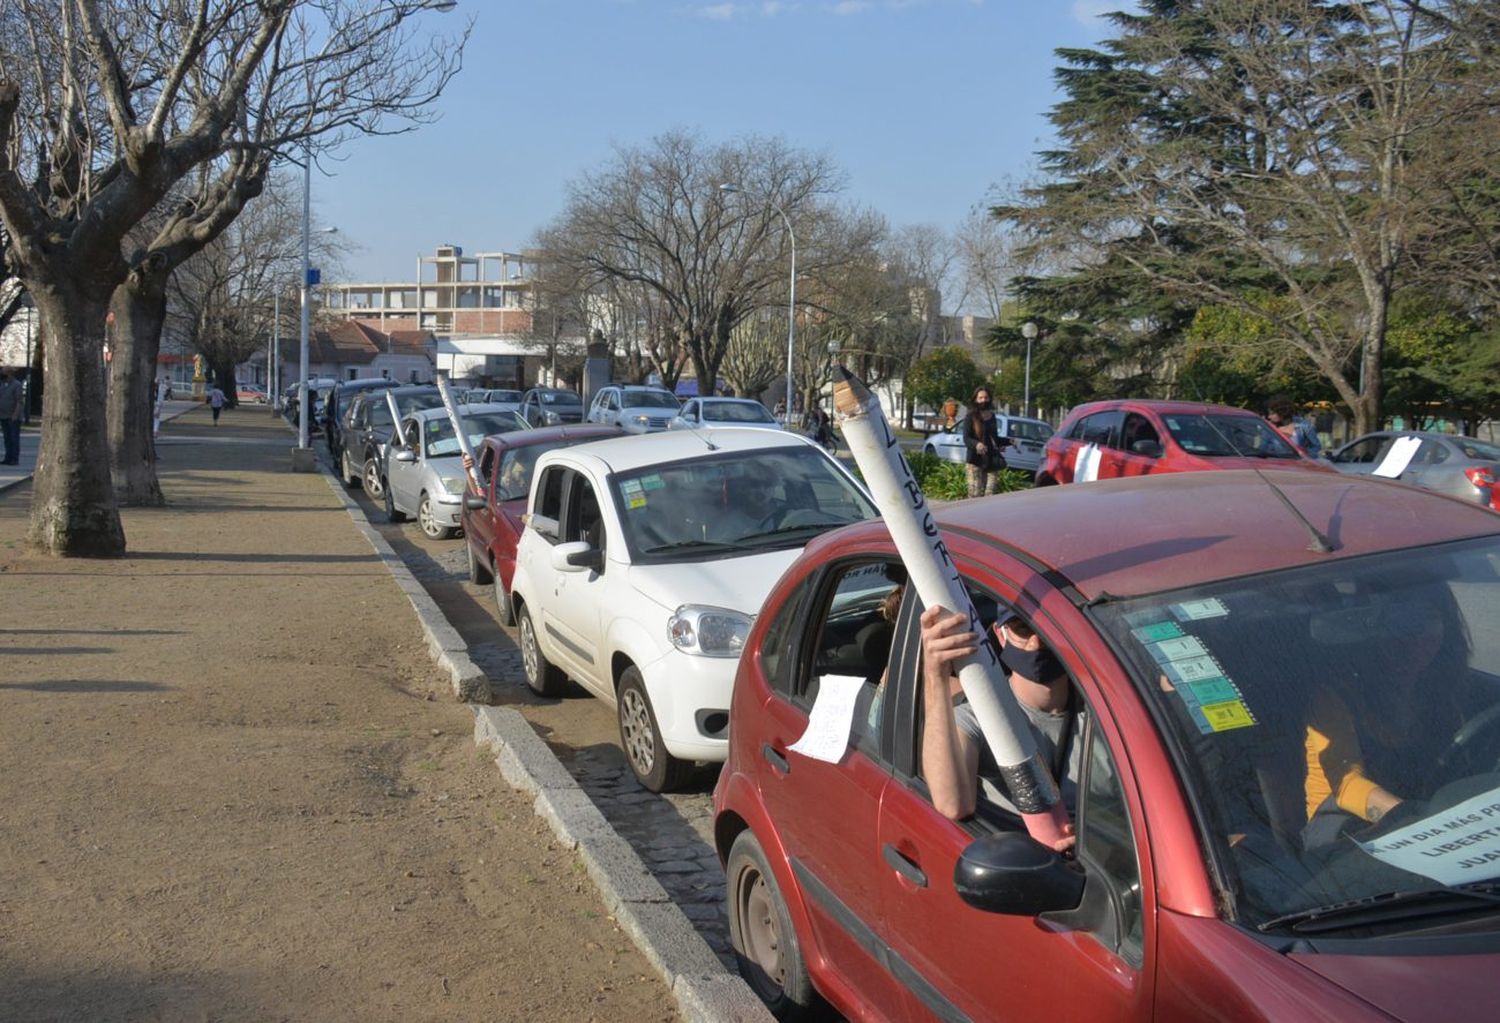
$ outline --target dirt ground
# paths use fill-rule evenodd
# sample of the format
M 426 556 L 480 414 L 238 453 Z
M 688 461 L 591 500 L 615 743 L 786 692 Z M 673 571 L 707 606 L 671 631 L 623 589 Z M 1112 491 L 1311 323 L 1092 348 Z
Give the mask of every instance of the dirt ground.
M 161 470 L 170 508 L 125 510 L 129 555 L 114 561 L 53 560 L 23 549 L 30 484 L 0 493 L 0 1001 L 7 1020 L 669 1020 L 679 1018 L 665 986 L 610 918 L 578 864 L 472 743 L 472 718 L 433 669 L 412 610 L 330 490 L 325 476 L 288 473 L 290 433 L 262 409 L 229 410 L 216 430 L 201 409 L 164 427 Z

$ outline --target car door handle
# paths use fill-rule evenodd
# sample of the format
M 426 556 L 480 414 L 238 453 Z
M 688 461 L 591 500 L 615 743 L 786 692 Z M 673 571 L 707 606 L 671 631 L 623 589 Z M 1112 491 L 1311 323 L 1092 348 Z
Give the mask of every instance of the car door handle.
M 762 755 L 779 774 L 785 775 L 789 773 L 790 767 L 788 758 L 768 743 L 762 745 Z
M 887 864 L 899 874 L 918 887 L 925 888 L 927 884 L 927 877 L 917 864 L 901 853 L 891 844 L 887 843 L 882 845 L 882 855 Z

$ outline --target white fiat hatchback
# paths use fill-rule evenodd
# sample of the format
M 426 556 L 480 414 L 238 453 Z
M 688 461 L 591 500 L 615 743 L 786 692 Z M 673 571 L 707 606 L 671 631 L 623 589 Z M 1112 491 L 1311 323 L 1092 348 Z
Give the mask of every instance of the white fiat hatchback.
M 717 429 L 709 433 L 678 431 L 610 439 L 547 452 L 535 467 L 526 525 L 519 540 L 511 598 L 528 686 L 541 695 L 557 696 L 569 678 L 616 706 L 622 745 L 634 774 L 651 791 L 665 791 L 683 782 L 693 762 L 724 760 L 731 691 L 744 639 L 765 596 L 808 541 L 828 530 L 878 515 L 863 488 L 840 464 L 803 436 L 752 429 Z

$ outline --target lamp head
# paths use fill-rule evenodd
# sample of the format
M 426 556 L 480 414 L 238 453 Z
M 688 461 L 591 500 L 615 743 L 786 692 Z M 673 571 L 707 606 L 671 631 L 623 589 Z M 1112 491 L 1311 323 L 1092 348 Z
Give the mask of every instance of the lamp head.
M 741 190 L 737 184 L 725 182 L 718 185 L 719 192 L 727 194 L 738 194 Z
M 1021 326 L 1021 333 L 1028 341 L 1033 340 L 1038 336 L 1039 331 L 1037 326 L 1033 321 L 1028 321 Z

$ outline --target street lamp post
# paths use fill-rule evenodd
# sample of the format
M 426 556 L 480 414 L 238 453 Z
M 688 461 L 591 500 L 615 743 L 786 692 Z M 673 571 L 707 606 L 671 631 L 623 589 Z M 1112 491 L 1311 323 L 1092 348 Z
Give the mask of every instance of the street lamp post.
M 1025 371 L 1023 405 L 1023 416 L 1030 416 L 1031 362 L 1033 341 L 1038 337 L 1039 330 L 1036 324 L 1030 320 L 1022 325 L 1021 331 L 1027 342 L 1025 366 Z
M 794 401 L 793 365 L 795 332 L 796 254 L 796 240 L 790 219 L 782 207 L 770 198 L 766 197 L 767 204 L 780 215 L 788 232 L 791 252 L 789 286 L 788 329 L 786 368 L 786 425 L 790 426 L 792 420 Z M 732 183 L 724 183 L 719 186 L 720 191 L 727 194 L 740 193 L 742 188 Z

